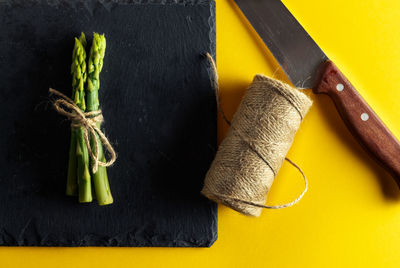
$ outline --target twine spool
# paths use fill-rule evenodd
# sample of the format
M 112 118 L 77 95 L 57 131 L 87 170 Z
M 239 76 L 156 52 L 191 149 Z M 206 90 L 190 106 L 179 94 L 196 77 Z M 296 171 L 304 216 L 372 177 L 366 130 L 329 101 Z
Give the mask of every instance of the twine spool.
M 231 208 L 246 215 L 259 216 L 263 208 L 279 208 L 291 206 L 300 200 L 307 189 L 307 182 L 303 172 L 294 163 L 287 159 L 292 164 L 301 172 L 305 180 L 305 191 L 294 201 L 284 205 L 276 206 L 265 206 L 266 196 L 278 172 L 293 141 L 295 134 L 312 103 L 306 95 L 289 85 L 262 75 L 256 75 L 253 82 L 245 94 L 238 109 L 233 118 L 230 129 L 220 146 L 213 162 L 206 176 L 202 193 L 208 198 Z M 219 84 L 216 84 L 216 91 Z M 215 81 L 217 77 L 215 72 Z

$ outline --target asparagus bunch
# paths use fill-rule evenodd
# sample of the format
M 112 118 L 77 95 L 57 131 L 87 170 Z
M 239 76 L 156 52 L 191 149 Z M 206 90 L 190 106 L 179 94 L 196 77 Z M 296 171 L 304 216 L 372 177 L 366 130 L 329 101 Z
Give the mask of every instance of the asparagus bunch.
M 72 98 L 79 108 L 84 112 L 98 111 L 99 107 L 98 92 L 100 86 L 99 79 L 99 75 L 103 65 L 106 43 L 104 35 L 94 34 L 93 41 L 88 61 L 88 65 L 86 65 L 86 50 L 85 52 L 86 42 L 85 35 L 82 33 L 80 37 L 75 39 L 75 44 L 72 57 L 71 73 L 73 78 L 72 81 Z M 113 203 L 113 199 L 110 190 L 106 168 L 99 165 L 97 172 L 93 174 L 92 169 L 88 167 L 94 163 L 90 163 L 88 149 L 84 139 L 84 131 L 82 127 L 71 129 L 71 139 L 69 157 L 67 184 L 66 195 L 79 195 L 79 202 L 91 202 L 93 198 L 92 195 L 91 178 L 93 178 L 93 182 L 96 195 L 99 205 L 105 205 Z M 105 162 L 105 158 L 103 148 L 99 138 L 97 136 L 99 161 Z M 96 154 L 96 140 L 91 136 L 90 141 L 91 150 Z M 100 128 L 100 122 L 97 126 Z

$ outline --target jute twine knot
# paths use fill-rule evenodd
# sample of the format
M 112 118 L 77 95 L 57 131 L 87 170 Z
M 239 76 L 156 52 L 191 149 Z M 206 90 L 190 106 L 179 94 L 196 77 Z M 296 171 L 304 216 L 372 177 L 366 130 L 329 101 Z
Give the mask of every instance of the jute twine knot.
M 89 153 L 89 155 L 93 162 L 92 170 L 94 174 L 97 172 L 99 166 L 106 167 L 111 166 L 116 160 L 116 153 L 112 146 L 107 138 L 97 125 L 103 123 L 103 118 L 101 110 L 89 112 L 84 112 L 75 104 L 73 100 L 63 94 L 55 89 L 49 88 L 50 95 L 55 95 L 60 98 L 53 101 L 53 106 L 58 113 L 68 118 L 71 122 L 71 128 L 82 128 L 84 136 L 85 143 Z M 100 142 L 104 145 L 106 149 L 111 155 L 111 159 L 105 162 L 99 160 L 99 146 Z M 89 135 L 93 138 L 95 145 L 95 153 L 91 148 L 89 139 Z
M 210 199 L 223 204 L 246 215 L 259 216 L 263 208 L 277 209 L 291 206 L 297 203 L 304 195 L 307 190 L 308 185 L 306 177 L 299 167 L 287 158 L 286 155 L 293 141 L 295 134 L 312 103 L 307 96 L 289 85 L 263 75 L 257 75 L 245 94 L 231 123 L 226 117 L 221 107 L 219 97 L 219 89 L 217 72 L 215 63 L 211 55 L 207 53 L 207 58 L 210 63 L 214 88 L 216 92 L 217 104 L 219 110 L 230 128 L 225 138 L 220 145 L 214 160 L 206 176 L 202 193 Z M 274 206 L 265 205 L 267 194 L 284 160 L 286 160 L 300 171 L 304 179 L 305 187 L 300 196 L 290 203 Z

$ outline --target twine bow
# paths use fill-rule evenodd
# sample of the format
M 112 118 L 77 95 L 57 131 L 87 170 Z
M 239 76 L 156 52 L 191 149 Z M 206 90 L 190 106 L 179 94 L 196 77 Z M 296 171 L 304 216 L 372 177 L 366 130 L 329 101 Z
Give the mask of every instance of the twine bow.
M 50 95 L 55 95 L 60 98 L 53 102 L 53 106 L 58 113 L 67 117 L 71 122 L 71 128 L 83 128 L 84 138 L 90 157 L 93 161 L 93 165 L 92 169 L 93 173 L 97 172 L 99 166 L 106 167 L 111 166 L 116 160 L 116 153 L 107 138 L 97 125 L 99 123 L 103 122 L 103 118 L 101 110 L 94 111 L 90 112 L 84 112 L 75 104 L 73 100 L 63 94 L 55 89 L 49 88 Z M 110 154 L 111 155 L 111 159 L 105 162 L 99 160 L 99 140 L 105 147 Z M 94 139 L 95 143 L 95 153 L 91 148 L 89 139 L 89 135 Z

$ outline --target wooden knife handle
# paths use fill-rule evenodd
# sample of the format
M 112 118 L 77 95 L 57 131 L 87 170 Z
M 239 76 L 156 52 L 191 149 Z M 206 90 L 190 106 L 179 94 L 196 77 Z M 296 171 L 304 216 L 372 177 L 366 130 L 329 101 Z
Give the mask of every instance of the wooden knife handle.
M 400 188 L 400 143 L 358 93 L 352 85 L 339 70 L 332 61 L 327 61 L 319 68 L 319 77 L 315 86 L 313 92 L 317 94 L 327 94 L 334 102 L 337 109 L 348 128 L 356 139 L 364 148 L 368 152 L 386 168 L 396 181 Z

